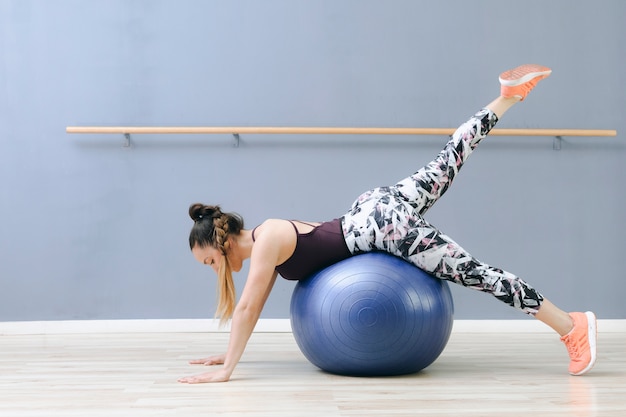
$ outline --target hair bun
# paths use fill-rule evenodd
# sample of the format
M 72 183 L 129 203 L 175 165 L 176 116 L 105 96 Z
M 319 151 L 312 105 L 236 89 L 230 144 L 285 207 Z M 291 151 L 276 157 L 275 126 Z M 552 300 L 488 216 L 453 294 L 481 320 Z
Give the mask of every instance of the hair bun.
M 217 218 L 221 217 L 222 213 L 219 206 L 214 206 L 204 205 L 200 203 L 194 203 L 189 208 L 189 214 L 190 218 L 196 222 L 200 221 L 205 218 Z

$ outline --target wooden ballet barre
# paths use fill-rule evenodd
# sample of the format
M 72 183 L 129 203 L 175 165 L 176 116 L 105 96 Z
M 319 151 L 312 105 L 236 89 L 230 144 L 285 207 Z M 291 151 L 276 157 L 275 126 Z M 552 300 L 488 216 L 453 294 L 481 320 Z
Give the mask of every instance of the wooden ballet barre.
M 126 135 L 133 134 L 234 134 L 315 134 L 324 135 L 341 134 L 400 135 L 450 135 L 457 129 L 453 128 L 387 128 L 365 127 L 361 128 L 341 127 L 138 127 L 134 127 L 68 126 L 66 132 L 72 134 L 122 134 Z M 583 136 L 596 137 L 617 136 L 616 130 L 585 129 L 493 129 L 489 135 L 510 136 Z
M 232 134 L 235 140 L 234 146 L 239 148 L 240 140 L 240 134 L 290 134 L 301 135 L 306 134 L 329 135 L 360 135 L 364 134 L 373 135 L 452 135 L 456 129 L 452 128 L 387 128 L 365 127 L 361 128 L 339 127 L 138 127 L 122 127 L 70 126 L 65 128 L 67 133 L 78 134 L 123 134 L 125 138 L 124 147 L 130 147 L 130 134 Z M 490 135 L 510 136 L 554 136 L 553 149 L 560 150 L 563 136 L 617 136 L 616 130 L 581 129 L 494 129 L 490 131 Z

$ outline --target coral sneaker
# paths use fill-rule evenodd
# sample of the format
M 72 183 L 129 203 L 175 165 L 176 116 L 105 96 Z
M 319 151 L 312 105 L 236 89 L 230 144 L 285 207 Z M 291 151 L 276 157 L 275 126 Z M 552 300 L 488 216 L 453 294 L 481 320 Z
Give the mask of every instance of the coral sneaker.
M 569 313 L 574 323 L 574 328 L 567 334 L 560 338 L 565 344 L 571 360 L 569 367 L 569 373 L 572 375 L 581 375 L 589 371 L 594 365 L 596 358 L 597 327 L 595 314 L 591 312 L 581 313 L 579 312 Z
M 524 100 L 530 91 L 534 88 L 538 81 L 548 77 L 552 71 L 551 69 L 543 66 L 532 64 L 526 64 L 504 72 L 500 75 L 499 79 L 501 86 L 501 95 L 506 98 L 517 97 L 522 101 Z

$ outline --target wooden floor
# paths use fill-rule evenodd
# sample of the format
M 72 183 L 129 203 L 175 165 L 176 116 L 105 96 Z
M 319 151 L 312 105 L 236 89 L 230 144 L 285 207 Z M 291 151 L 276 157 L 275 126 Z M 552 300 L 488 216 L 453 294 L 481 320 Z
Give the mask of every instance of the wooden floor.
M 108 416 L 313 416 L 317 417 L 352 416 L 626 416 L 626 333 L 600 334 L 598 363 L 590 373 L 582 377 L 572 377 L 567 374 L 567 354 L 557 337 L 550 334 L 498 334 L 454 333 L 441 357 L 427 369 L 415 375 L 389 378 L 358 378 L 335 376 L 321 372 L 305 360 L 289 333 L 255 333 L 231 382 L 220 384 L 182 385 L 176 382 L 178 377 L 201 372 L 206 368 L 187 364 L 186 360 L 224 351 L 228 335 L 223 333 L 155 333 L 147 334 L 48 335 L 44 336 L 22 335 L 0 336 L 0 417 L 42 416 Z

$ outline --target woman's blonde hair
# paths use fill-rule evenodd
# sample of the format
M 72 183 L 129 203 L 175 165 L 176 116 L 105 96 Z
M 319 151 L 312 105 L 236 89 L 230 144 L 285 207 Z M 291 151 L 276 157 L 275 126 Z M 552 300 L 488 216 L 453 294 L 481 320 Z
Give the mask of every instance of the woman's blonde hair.
M 189 215 L 194 222 L 189 237 L 189 243 L 192 250 L 197 246 L 201 248 L 212 247 L 218 250 L 224 257 L 224 261 L 220 265 L 218 272 L 218 302 L 216 315 L 220 320 L 220 326 L 225 325 L 232 316 L 236 301 L 236 293 L 232 273 L 227 254 L 230 248 L 230 236 L 239 234 L 244 226 L 242 217 L 235 213 L 223 213 L 219 206 L 213 206 L 198 203 L 190 205 Z

